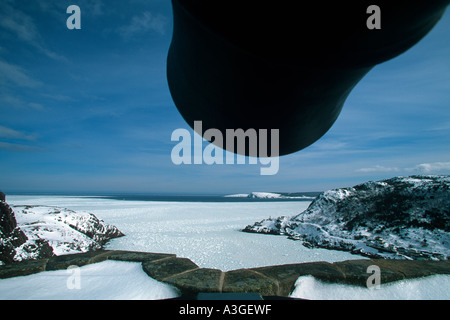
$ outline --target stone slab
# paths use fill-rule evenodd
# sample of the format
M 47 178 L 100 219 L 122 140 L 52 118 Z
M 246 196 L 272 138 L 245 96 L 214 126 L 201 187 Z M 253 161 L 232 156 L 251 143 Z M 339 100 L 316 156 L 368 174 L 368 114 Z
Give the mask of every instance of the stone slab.
M 240 269 L 226 272 L 216 269 L 199 268 L 195 263 L 186 258 L 178 258 L 173 254 L 151 253 L 116 250 L 100 250 L 84 253 L 52 257 L 47 259 L 16 262 L 0 266 L 0 279 L 28 275 L 49 270 L 67 269 L 71 265 L 81 266 L 104 261 L 108 259 L 124 261 L 141 262 L 144 271 L 151 277 L 159 281 L 165 282 L 179 289 L 184 295 L 193 296 L 199 293 L 257 293 L 263 296 L 282 296 L 287 297 L 292 291 L 298 277 L 304 275 L 311 275 L 323 281 L 363 286 L 367 286 L 367 280 L 372 274 L 367 272 L 367 268 L 371 265 L 376 265 L 380 268 L 381 284 L 404 279 L 415 278 L 437 274 L 450 274 L 450 261 L 403 260 L 371 259 L 351 260 L 332 263 L 324 262 L 316 262 L 271 266 L 248 269 Z
M 108 259 L 113 260 L 125 261 L 134 262 L 144 262 L 155 261 L 168 258 L 173 258 L 177 256 L 174 254 L 153 253 L 141 252 L 115 250 L 108 254 Z
M 262 296 L 258 293 L 209 293 L 201 292 L 203 293 L 199 293 L 196 297 L 196 300 L 205 300 L 212 301 L 216 300 L 237 301 L 252 300 L 250 301 L 260 300 L 264 300 Z
M 183 295 L 188 295 L 197 294 L 201 292 L 206 293 L 222 292 L 221 291 L 222 282 L 224 274 L 221 270 L 215 269 L 201 268 L 203 269 L 197 269 L 177 275 L 171 277 L 165 280 L 165 282 L 172 285 L 176 287 L 180 290 Z
M 64 255 L 60 256 L 56 256 L 49 258 L 46 267 L 46 271 L 66 269 L 70 266 L 73 265 L 80 267 L 88 264 L 101 262 L 108 259 L 108 254 L 112 251 L 99 250 L 95 251 L 92 251 L 84 253 Z
M 40 260 L 33 260 L 21 262 L 16 262 L 6 265 L 0 266 L 0 279 L 12 278 L 13 277 L 25 276 L 45 271 L 46 269 L 47 259 L 42 259 Z
M 403 274 L 405 279 L 421 277 L 433 275 L 438 274 L 450 274 L 450 261 L 439 261 L 417 260 L 387 260 L 380 259 L 376 260 L 371 260 L 380 267 L 382 273 L 384 269 L 392 270 Z
M 377 259 L 375 260 L 370 260 L 367 259 L 363 260 L 351 260 L 333 263 L 334 266 L 340 270 L 341 270 L 345 277 L 344 281 L 338 281 L 347 284 L 360 286 L 365 287 L 367 286 L 367 281 L 373 273 L 371 272 L 367 272 L 369 266 L 375 265 L 380 267 L 380 275 L 381 284 L 400 280 L 404 279 L 404 275 L 398 271 L 388 268 L 382 267 L 377 263 Z
M 194 270 L 199 268 L 195 263 L 190 260 L 186 258 L 170 258 L 165 260 L 155 261 L 147 261 L 142 263 L 143 270 L 152 278 L 159 281 L 165 281 L 166 279 L 185 272 Z
M 310 262 L 312 263 L 289 264 L 285 265 L 271 266 L 250 269 L 265 275 L 266 276 L 277 281 L 279 286 L 279 291 L 276 295 L 285 296 L 290 294 L 294 288 L 295 282 L 299 276 L 307 275 L 311 275 L 323 281 L 336 282 L 341 282 L 345 278 L 344 274 L 330 263 L 326 262 Z
M 278 284 L 276 280 L 269 278 L 264 275 L 248 269 L 240 269 L 226 272 L 222 288 L 222 292 L 227 293 L 258 293 L 262 295 L 272 296 L 278 294 Z

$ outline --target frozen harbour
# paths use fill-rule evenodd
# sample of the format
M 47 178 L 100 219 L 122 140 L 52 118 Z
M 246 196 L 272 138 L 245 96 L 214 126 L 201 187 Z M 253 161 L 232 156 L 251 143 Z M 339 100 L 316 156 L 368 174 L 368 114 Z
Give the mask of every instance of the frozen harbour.
M 170 202 L 148 201 L 125 201 L 92 197 L 40 196 L 8 196 L 6 201 L 12 205 L 37 205 L 56 206 L 78 211 L 86 211 L 115 226 L 126 235 L 110 241 L 104 249 L 109 249 L 164 253 L 171 253 L 188 258 L 201 267 L 206 268 L 216 268 L 225 271 L 242 268 L 315 261 L 327 261 L 332 262 L 353 259 L 359 259 L 363 257 L 345 252 L 322 249 L 307 249 L 300 244 L 281 236 L 262 235 L 245 233 L 240 231 L 246 226 L 269 216 L 292 215 L 298 214 L 308 207 L 310 201 L 268 202 Z
M 203 268 L 216 268 L 224 271 L 242 268 L 315 261 L 327 261 L 331 262 L 364 258 L 347 252 L 322 249 L 307 249 L 297 242 L 278 236 L 244 233 L 240 231 L 245 226 L 269 216 L 277 217 L 281 215 L 292 216 L 304 211 L 310 203 L 305 201 L 273 202 L 184 202 L 128 201 L 90 197 L 54 196 L 8 196 L 6 200 L 12 205 L 38 205 L 55 206 L 93 213 L 100 219 L 119 228 L 127 236 L 111 240 L 105 248 L 110 249 L 165 253 L 174 253 L 181 257 L 187 257 Z M 0 299 L 160 299 L 176 297 L 177 292 L 171 287 L 148 278 L 137 263 L 107 261 L 79 268 L 82 289 L 70 291 L 67 287 L 67 281 L 71 275 L 69 271 L 56 271 L 10 279 L 0 280 Z M 297 288 L 292 296 L 315 299 L 363 299 L 367 292 L 367 299 L 450 299 L 450 276 L 436 276 L 423 279 L 382 286 L 374 295 L 373 290 L 320 283 L 314 279 L 299 279 Z M 438 282 L 441 290 L 431 290 L 427 288 L 436 288 Z M 125 288 L 118 291 L 113 288 Z

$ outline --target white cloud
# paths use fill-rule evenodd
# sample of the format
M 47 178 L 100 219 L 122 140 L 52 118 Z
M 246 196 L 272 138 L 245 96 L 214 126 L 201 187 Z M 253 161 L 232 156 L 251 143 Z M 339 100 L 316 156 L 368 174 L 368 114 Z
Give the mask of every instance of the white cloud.
M 140 16 L 134 16 L 129 24 L 121 27 L 118 29 L 118 33 L 124 38 L 126 39 L 138 34 L 142 34 L 150 31 L 154 31 L 160 34 L 165 34 L 168 23 L 168 18 L 160 14 L 155 15 L 148 11 L 144 11 Z
M 33 102 L 29 102 L 25 101 L 22 99 L 8 93 L 6 91 L 0 92 L 0 104 L 2 107 L 9 108 L 23 109 L 27 110 L 42 111 L 46 110 L 46 109 L 42 104 Z M 1 74 L 0 77 L 0 84 L 2 84 L 1 78 Z
M 446 171 L 450 171 L 450 162 L 436 162 L 434 163 L 426 163 L 420 164 L 413 168 L 412 167 L 413 170 L 425 173 L 433 173 Z
M 35 88 L 41 85 L 41 82 L 38 81 L 27 75 L 25 71 L 20 67 L 0 60 L 0 83 L 6 84 L 10 84 L 12 83 L 22 87 Z
M 30 102 L 32 103 L 28 103 L 27 106 L 35 110 L 39 110 L 40 111 L 45 110 L 44 106 L 40 105 L 42 104 L 36 103 Z
M 378 165 L 375 165 L 377 166 L 366 168 L 361 168 L 356 170 L 356 172 L 368 173 L 381 172 L 396 172 L 400 170 L 399 168 L 395 167 L 386 167 Z
M 435 173 L 441 173 L 445 172 L 450 171 L 450 162 L 436 162 L 432 163 L 423 163 L 409 168 L 387 167 L 376 165 L 373 167 L 361 168 L 354 171 L 364 173 L 380 173 L 397 172 L 401 171 L 408 172 L 417 172 L 426 174 Z
M 8 30 L 16 35 L 20 39 L 29 42 L 34 42 L 38 37 L 39 39 L 39 34 L 35 25 L 30 17 L 22 12 L 13 8 L 5 3 L 0 6 L 2 12 L 3 12 L 0 16 L 0 26 Z
M 44 151 L 44 149 L 39 147 L 27 145 L 16 144 L 10 143 L 0 142 L 0 150 L 5 150 L 15 152 L 33 152 Z
M 27 140 L 32 141 L 36 139 L 38 135 L 34 134 L 29 134 L 19 131 L 3 126 L 0 126 L 0 138 L 18 139 L 23 140 Z
M 0 2 L 0 28 L 11 33 L 20 40 L 37 49 L 42 53 L 52 59 L 59 60 L 65 60 L 65 58 L 58 54 L 47 48 L 41 35 L 32 18 L 23 12 L 13 7 L 8 2 Z
M 448 122 L 441 123 L 440 125 L 437 125 L 429 129 L 431 131 L 446 131 L 450 130 L 450 121 L 446 121 Z

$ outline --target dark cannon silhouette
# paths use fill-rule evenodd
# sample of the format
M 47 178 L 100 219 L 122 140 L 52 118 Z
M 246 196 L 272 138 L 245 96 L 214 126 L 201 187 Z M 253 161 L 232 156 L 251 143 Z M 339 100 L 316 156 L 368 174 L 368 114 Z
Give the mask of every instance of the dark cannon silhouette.
M 289 0 L 172 0 L 174 19 L 173 35 L 167 61 L 167 74 L 169 86 L 175 105 L 188 124 L 193 128 L 194 121 L 202 121 L 203 130 L 215 128 L 220 130 L 225 138 L 225 129 L 279 129 L 279 155 L 286 155 L 305 148 L 321 138 L 331 127 L 339 115 L 347 97 L 358 82 L 376 65 L 398 56 L 419 42 L 437 23 L 449 4 L 448 0 L 427 1 L 419 0 L 399 1 L 393 0 L 321 1 L 301 2 Z M 380 29 L 368 28 L 368 21 L 371 17 L 369 6 L 376 4 L 380 10 Z

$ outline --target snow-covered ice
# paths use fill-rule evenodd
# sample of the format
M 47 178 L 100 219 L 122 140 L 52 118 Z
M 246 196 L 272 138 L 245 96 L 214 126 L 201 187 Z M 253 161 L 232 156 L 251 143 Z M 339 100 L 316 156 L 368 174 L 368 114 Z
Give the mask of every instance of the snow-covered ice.
M 112 249 L 175 254 L 180 257 L 187 257 L 202 268 L 216 268 L 225 271 L 242 268 L 317 261 L 338 261 L 364 258 L 343 251 L 320 249 L 309 249 L 285 237 L 240 232 L 245 226 L 263 218 L 282 215 L 292 216 L 305 210 L 310 203 L 309 201 L 269 202 L 168 202 L 146 201 L 126 201 L 96 198 L 41 196 L 9 196 L 6 201 L 16 206 L 30 204 L 64 207 L 72 210 L 90 212 L 106 223 L 116 226 L 126 236 L 112 240 L 107 244 L 106 249 Z
M 109 242 L 105 249 L 112 249 L 167 253 L 174 253 L 181 257 L 189 258 L 201 267 L 208 268 L 217 268 L 224 271 L 242 268 L 315 261 L 326 261 L 330 262 L 365 258 L 348 252 L 314 248 L 309 250 L 297 242 L 281 236 L 246 233 L 239 231 L 247 225 L 270 216 L 293 216 L 305 210 L 311 202 L 303 201 L 275 202 L 181 202 L 127 201 L 89 197 L 47 196 L 12 196 L 7 196 L 7 202 L 13 205 L 35 205 L 56 206 L 73 210 L 90 212 L 107 223 L 115 226 L 124 233 L 125 237 L 114 239 Z M 68 292 L 66 283 L 69 275 L 66 270 L 42 273 L 25 277 L 0 280 L 0 299 L 159 299 L 171 297 L 177 294 L 172 288 L 149 278 L 142 270 L 140 264 L 114 261 L 107 261 L 81 268 L 82 290 Z M 429 277 L 417 282 L 413 280 L 394 285 L 395 289 L 384 290 L 366 296 L 374 299 L 409 298 L 403 290 L 415 290 L 416 296 L 425 299 L 432 299 L 449 297 L 449 276 L 437 278 Z M 294 296 L 313 299 L 364 299 L 364 289 L 340 285 L 323 284 L 314 279 L 309 279 L 305 284 L 298 283 Z M 446 284 L 439 292 L 431 293 L 438 283 Z M 311 295 L 305 296 L 305 287 Z
M 311 276 L 303 276 L 298 279 L 294 290 L 290 297 L 314 300 L 450 300 L 450 275 L 435 275 L 417 279 L 403 280 L 385 284 L 381 284 L 379 289 L 375 288 L 369 288 L 339 284 L 333 284 L 320 281 Z
M 116 261 L 105 261 L 103 262 L 84 266 L 77 269 L 73 269 L 43 272 L 27 276 L 0 280 L 0 300 L 7 300 L 157 300 L 178 297 L 179 293 L 176 289 L 166 284 L 161 283 L 147 276 L 143 270 L 140 263 Z

